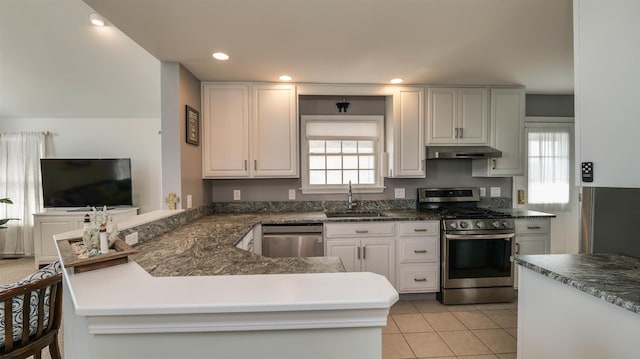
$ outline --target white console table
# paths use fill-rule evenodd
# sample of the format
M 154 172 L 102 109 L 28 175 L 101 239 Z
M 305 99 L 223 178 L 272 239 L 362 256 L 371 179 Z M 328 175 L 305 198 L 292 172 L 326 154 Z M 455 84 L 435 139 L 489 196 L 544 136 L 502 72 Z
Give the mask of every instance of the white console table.
M 58 257 L 53 238 L 55 234 L 66 232 L 83 227 L 84 216 L 92 211 L 72 211 L 57 209 L 34 214 L 34 242 L 35 262 L 36 268 L 43 265 L 49 264 L 58 259 Z M 137 215 L 138 207 L 128 207 L 109 210 L 113 221 L 117 221 Z

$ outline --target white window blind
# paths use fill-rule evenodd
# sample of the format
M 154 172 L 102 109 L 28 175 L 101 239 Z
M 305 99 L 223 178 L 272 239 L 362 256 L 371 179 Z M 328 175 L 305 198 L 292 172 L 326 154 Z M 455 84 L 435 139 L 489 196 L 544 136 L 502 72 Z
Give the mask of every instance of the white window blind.
M 304 137 L 302 141 L 302 189 L 304 193 L 343 193 L 350 181 L 357 192 L 381 192 L 383 188 L 380 164 L 382 140 L 383 116 L 303 116 L 302 120 Z
M 572 126 L 564 124 L 527 124 L 528 157 L 528 197 L 529 207 L 533 209 L 552 211 L 565 211 L 569 209 L 570 199 L 571 167 L 572 135 Z

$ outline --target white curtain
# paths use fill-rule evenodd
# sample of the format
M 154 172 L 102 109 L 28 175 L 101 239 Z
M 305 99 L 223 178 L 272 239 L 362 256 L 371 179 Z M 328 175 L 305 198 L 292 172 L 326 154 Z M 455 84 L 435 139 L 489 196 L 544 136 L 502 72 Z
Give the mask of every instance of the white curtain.
M 0 218 L 19 218 L 19 221 L 9 221 L 6 229 L 0 230 L 0 256 L 9 256 L 32 255 L 34 246 L 33 241 L 33 214 L 42 210 L 42 197 L 40 167 L 40 159 L 45 157 L 45 144 L 46 132 L 24 132 L 22 133 L 0 133 L 0 198 L 10 198 L 14 204 L 0 205 Z
M 545 211 L 569 211 L 570 201 L 572 130 L 570 125 L 536 124 L 527 126 L 528 148 L 528 198 L 529 208 Z

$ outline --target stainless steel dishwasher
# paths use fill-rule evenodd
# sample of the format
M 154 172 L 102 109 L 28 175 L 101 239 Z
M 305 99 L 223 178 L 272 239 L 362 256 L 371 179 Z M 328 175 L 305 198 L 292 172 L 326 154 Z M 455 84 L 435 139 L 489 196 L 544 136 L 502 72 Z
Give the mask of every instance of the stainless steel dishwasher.
M 262 225 L 262 255 L 268 257 L 305 257 L 324 256 L 323 226 L 320 224 L 274 225 Z

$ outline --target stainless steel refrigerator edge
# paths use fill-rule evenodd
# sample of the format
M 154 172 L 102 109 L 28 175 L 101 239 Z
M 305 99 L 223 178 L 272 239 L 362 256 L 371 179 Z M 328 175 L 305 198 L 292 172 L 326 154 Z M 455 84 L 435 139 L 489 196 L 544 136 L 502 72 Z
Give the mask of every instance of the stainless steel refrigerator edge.
M 638 223 L 640 219 L 640 188 L 587 187 L 583 187 L 582 190 L 580 240 L 580 253 L 615 253 L 640 258 L 640 235 Z

